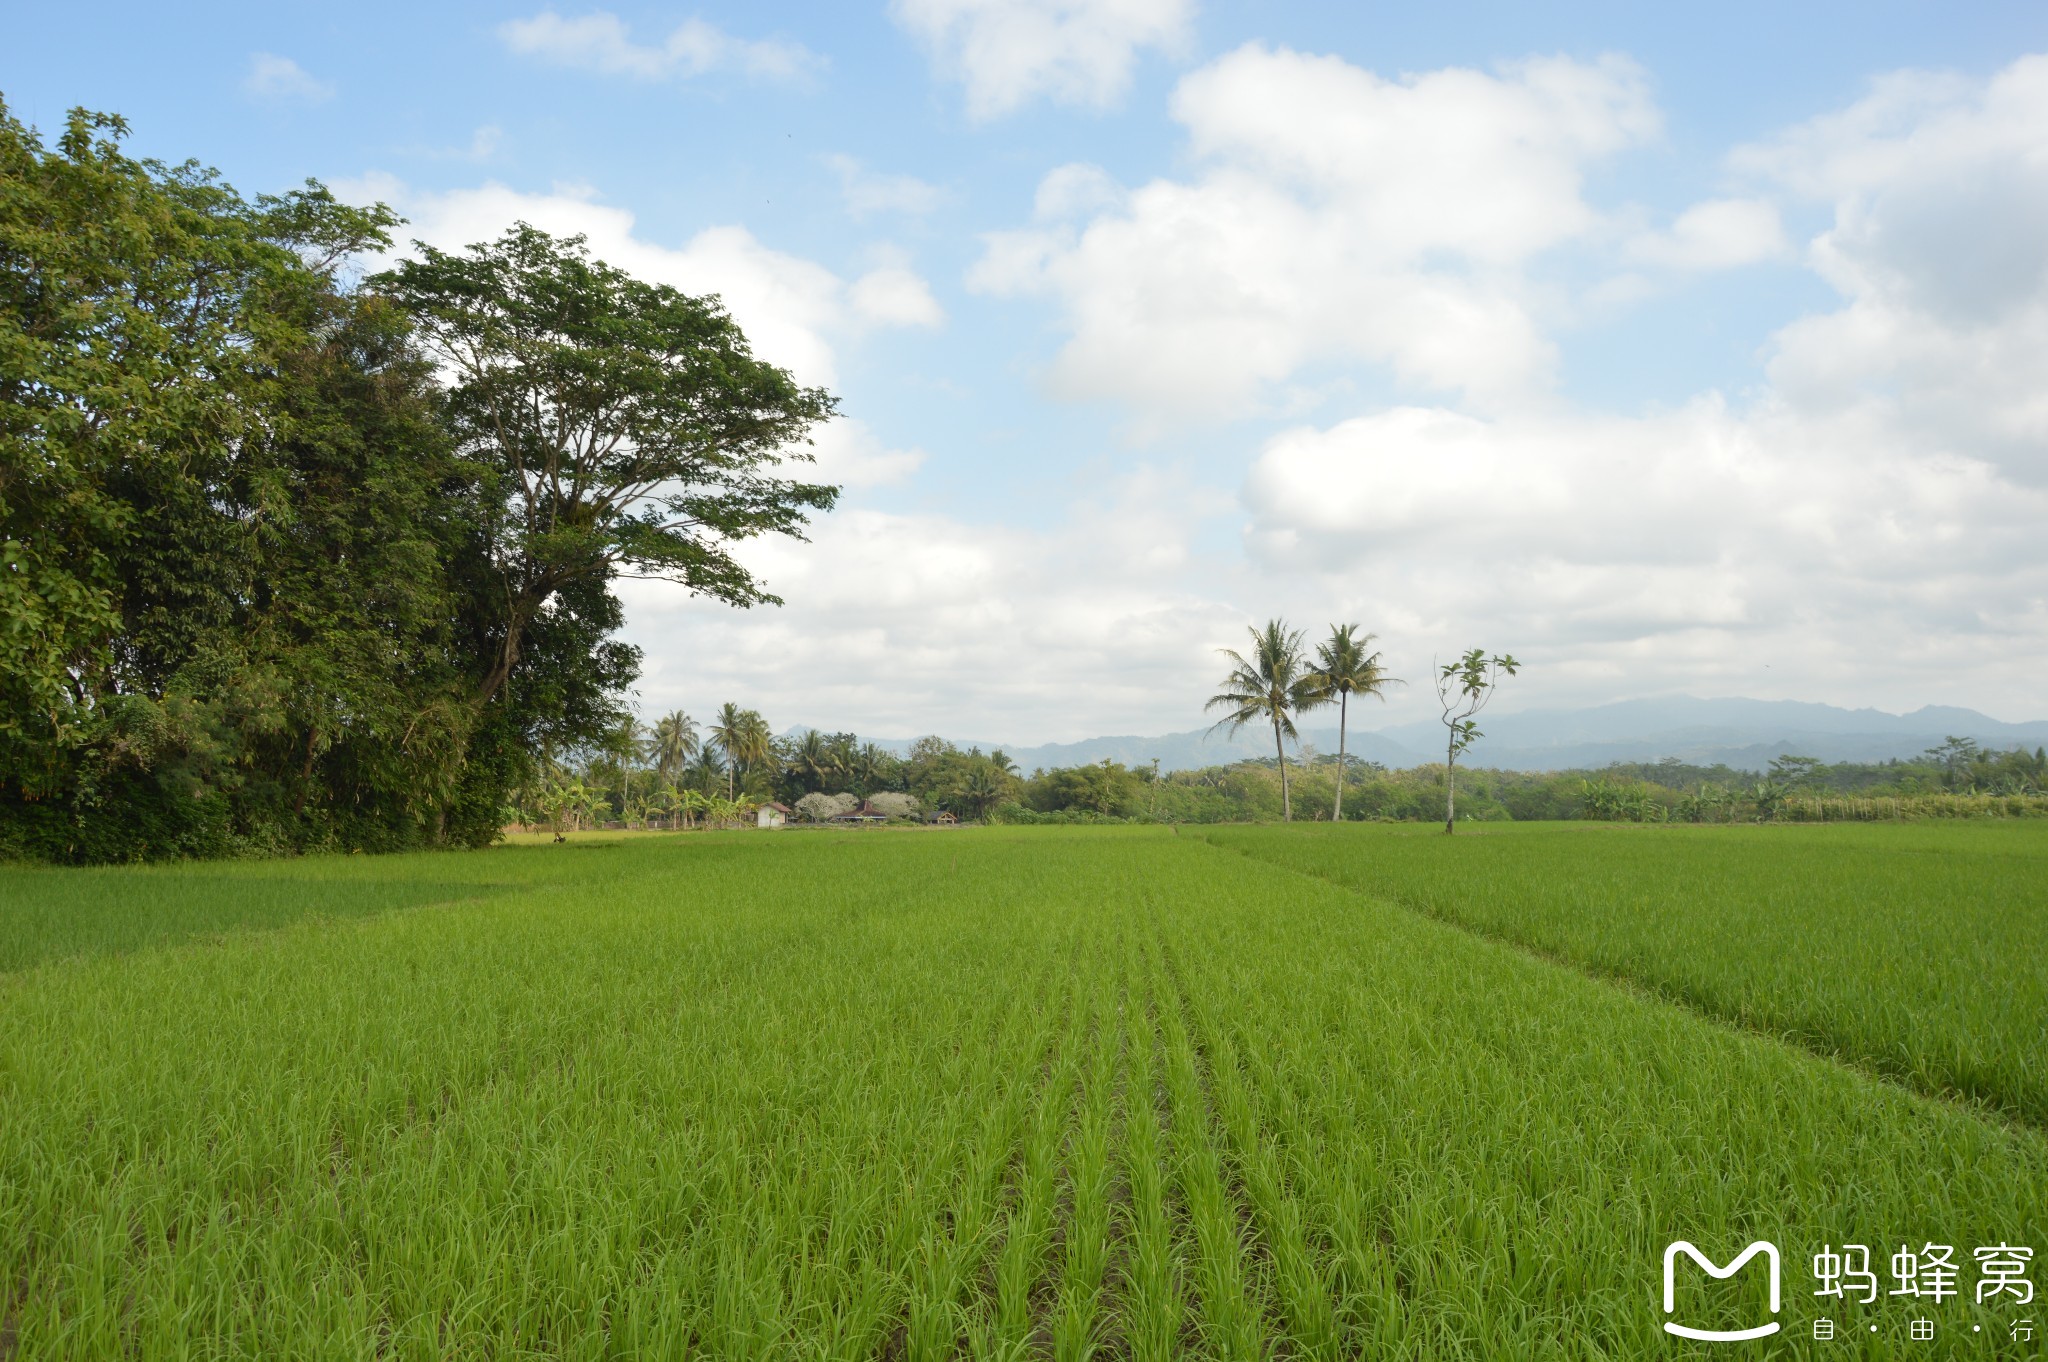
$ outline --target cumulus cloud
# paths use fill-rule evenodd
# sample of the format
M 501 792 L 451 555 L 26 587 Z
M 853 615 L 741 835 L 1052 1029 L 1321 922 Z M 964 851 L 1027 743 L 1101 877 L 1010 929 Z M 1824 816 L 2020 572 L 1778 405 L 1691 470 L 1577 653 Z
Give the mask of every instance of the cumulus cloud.
M 639 687 L 643 708 L 709 707 L 732 697 L 760 706 L 777 725 L 800 722 L 896 737 L 936 731 L 963 738 L 1022 743 L 1155 724 L 1161 714 L 1197 713 L 1214 659 L 1209 649 L 1239 629 L 1239 610 L 1187 579 L 1188 537 L 1201 511 L 1176 483 L 1141 471 L 1097 502 L 1075 506 L 1066 524 L 1043 532 L 934 514 L 898 514 L 854 505 L 820 521 L 809 545 L 762 541 L 744 546 L 743 557 L 790 602 L 783 608 L 741 614 L 692 597 L 665 583 L 621 583 L 632 637 L 647 647 L 649 667 Z
M 1955 684 L 1957 660 L 2017 676 L 2048 621 L 2048 566 L 2036 547 L 2048 493 L 2014 485 L 1984 461 L 1931 452 L 1857 419 L 1815 418 L 1775 403 L 1742 413 L 1711 397 L 1659 416 L 1508 417 L 1485 420 L 1441 409 L 1405 408 L 1272 437 L 1244 484 L 1248 549 L 1270 571 L 1340 583 L 1364 580 L 1400 607 L 1401 625 L 1452 650 L 1468 635 L 1562 669 L 1545 688 L 1604 678 L 1642 690 L 1753 682 L 1763 658 L 1806 693 L 1919 703 Z
M 548 9 L 532 17 L 507 21 L 499 26 L 498 35 L 510 50 L 559 65 L 652 81 L 675 77 L 690 78 L 720 69 L 735 69 L 750 75 L 774 79 L 794 79 L 822 65 L 822 59 L 799 44 L 778 40 L 738 39 L 700 18 L 688 19 L 655 43 L 634 42 L 627 25 L 614 14 L 602 10 L 571 18 Z
M 936 327 L 944 322 L 944 313 L 924 279 L 907 267 L 892 265 L 869 271 L 854 282 L 849 293 L 849 301 L 857 315 L 876 324 L 893 326 Z
M 1786 256 L 1790 248 L 1776 205 L 1767 199 L 1712 199 L 1692 206 L 1679 215 L 1668 229 L 1644 233 L 1630 240 L 1625 251 L 1633 261 L 1647 265 L 1686 271 L 1726 269 Z
M 1390 81 L 1341 60 L 1251 44 L 1182 79 L 1171 104 L 1199 168 L 1192 180 L 1157 180 L 1125 192 L 1092 167 L 1060 167 L 1043 181 L 1032 226 L 991 235 L 969 284 L 990 294 L 1047 294 L 1059 300 L 1071 336 L 1047 375 L 1058 396 L 1120 399 L 1152 413 L 1192 417 L 1253 411 L 1272 387 L 1314 363 L 1333 360 L 1384 364 L 1409 385 L 1495 405 L 1544 386 L 1556 359 L 1532 307 L 1521 267 L 1537 255 L 1602 225 L 1581 189 L 1589 165 L 1655 135 L 1660 123 L 1641 70 L 1624 58 L 1526 60 L 1489 73 L 1454 68 Z
M 912 176 L 879 174 L 869 170 L 856 158 L 840 153 L 824 158 L 840 179 L 843 200 L 848 214 L 857 220 L 880 214 L 919 216 L 933 212 L 947 201 L 949 196 L 945 190 Z
M 1775 337 L 1769 371 L 1774 386 L 1792 402 L 1909 430 L 1921 443 L 1991 459 L 2008 474 L 2037 484 L 2048 482 L 2048 389 L 2039 382 L 2038 357 L 2048 343 L 2048 56 L 2020 59 L 1985 82 L 1907 72 L 1878 81 L 1863 101 L 1733 154 L 1732 165 L 1785 191 L 1832 205 L 1833 223 L 1809 246 L 1809 261 L 1846 299 L 1843 308 L 1790 325 Z
M 836 344 L 873 326 L 936 326 L 944 317 L 923 280 L 905 264 L 895 260 L 851 283 L 819 263 L 771 248 L 739 224 L 705 228 L 674 248 L 639 236 L 634 215 L 577 186 L 560 186 L 546 194 L 525 193 L 496 183 L 444 192 L 420 191 L 385 175 L 336 186 L 347 197 L 388 201 L 408 218 L 410 235 L 445 250 L 495 238 L 518 220 L 560 236 L 584 234 L 592 254 L 639 277 L 697 294 L 717 293 L 747 335 L 757 355 L 790 369 L 804 382 L 829 386 L 837 380 Z
M 1910 708 L 1926 702 L 1988 703 L 1985 689 L 2035 674 L 2048 628 L 2048 569 L 2036 547 L 2048 496 L 2009 483 L 1983 462 L 1929 456 L 1855 423 L 1817 422 L 1775 406 L 1743 411 L 1706 398 L 1656 416 L 1575 415 L 1475 417 L 1441 408 L 1402 408 L 1325 427 L 1284 430 L 1264 444 L 1234 504 L 1180 475 L 1141 469 L 1045 530 L 943 514 L 886 512 L 856 503 L 820 522 L 809 545 L 762 543 L 744 551 L 789 606 L 740 616 L 656 582 L 627 587 L 633 636 L 650 648 L 645 704 L 701 706 L 743 696 L 776 718 L 899 736 L 935 730 L 966 739 L 1038 741 L 1194 727 L 1216 671 L 1215 647 L 1240 644 L 1244 623 L 1279 613 L 1318 632 L 1327 620 L 1358 619 L 1380 634 L 1395 672 L 1418 683 L 1368 722 L 1426 718 L 1430 657 L 1477 645 L 1511 649 L 1531 663 L 1515 703 L 1586 703 L 1656 691 L 1761 693 Z M 1244 555 L 1217 552 L 1204 527 L 1243 518 Z
M 889 449 L 870 427 L 855 418 L 839 417 L 814 431 L 815 479 L 850 488 L 866 488 L 901 483 L 915 473 L 928 457 L 923 449 Z
M 315 78 L 291 58 L 268 52 L 258 52 L 251 55 L 243 86 L 245 93 L 265 101 L 315 103 L 331 99 L 337 90 L 333 83 Z
M 1209 580 L 1204 600 L 1257 602 L 1246 614 L 1362 619 L 1382 632 L 1401 674 L 1423 676 L 1430 655 L 1484 642 L 1535 661 L 1518 698 L 1580 702 L 1662 690 L 1737 691 L 1910 707 L 1936 700 L 1999 709 L 2002 696 L 2028 693 L 2048 654 L 2048 571 L 2038 527 L 2048 521 L 2048 404 L 2033 368 L 2048 339 L 2048 60 L 2026 59 L 1984 82 L 1907 75 L 1879 81 L 1865 101 L 1730 157 L 1743 192 L 1695 204 L 1659 231 L 1620 232 L 1581 201 L 1574 167 L 1652 126 L 1625 97 L 1622 117 L 1560 117 L 1556 161 L 1507 187 L 1525 206 L 1504 222 L 1427 225 L 1427 199 L 1384 229 L 1361 211 L 1347 218 L 1363 241 L 1315 258 L 1335 291 L 1347 288 L 1331 260 L 1367 267 L 1462 254 L 1475 289 L 1555 243 L 1577 238 L 1649 270 L 1706 270 L 1792 256 L 1775 200 L 1821 200 L 1834 218 L 1803 255 L 1842 295 L 1841 307 L 1787 322 L 1767 342 L 1768 383 L 1735 405 L 1712 393 L 1659 413 L 1577 412 L 1545 404 L 1405 406 L 1278 432 L 1263 442 L 1241 488 L 1245 559 Z M 1239 340 L 1228 361 L 1293 374 L 1317 349 L 1288 350 L 1280 317 L 1320 329 L 1320 354 L 1358 343 L 1276 264 L 1314 248 L 1318 218 L 1344 208 L 1364 134 L 1290 147 L 1290 111 L 1238 118 L 1204 87 L 1207 71 L 1185 81 L 1178 110 L 1200 159 L 1194 178 L 1127 189 L 1094 167 L 1068 166 L 1042 182 L 1034 226 L 990 241 L 975 282 L 982 288 L 1049 291 L 1066 306 L 1073 335 L 1052 377 L 1096 394 L 1192 401 L 1135 351 L 1175 343 L 1150 309 L 1196 324 L 1225 310 L 1207 298 L 1228 288 Z M 1236 238 L 1219 228 L 1175 266 L 1170 252 L 1263 196 L 1279 206 Z M 1334 63 L 1321 72 L 1345 108 L 1376 83 Z M 1446 362 L 1490 366 L 1497 354 L 1461 344 Z M 1174 361 L 1223 382 L 1192 346 Z M 1328 100 L 1304 70 L 1294 97 Z M 1499 298 L 1542 333 L 1514 290 Z M 1285 55 L 1250 52 L 1243 71 Z
M 1443 408 L 1403 408 L 1279 434 L 1265 444 L 1244 485 L 1248 551 L 1271 572 L 1381 585 L 1419 631 L 1505 639 L 1593 687 L 1753 687 L 1762 658 L 1789 692 L 1909 706 L 1935 699 L 1995 706 L 2001 692 L 2025 693 L 2048 654 L 2048 570 L 2038 527 L 2048 521 L 2048 411 L 2034 362 L 2048 338 L 2048 62 L 2030 57 L 1981 82 L 1908 73 L 1883 79 L 1857 104 L 1732 154 L 1730 167 L 1756 185 L 1832 208 L 1832 222 L 1805 248 L 1806 261 L 1841 292 L 1840 307 L 1787 322 L 1766 345 L 1768 384 L 1740 409 L 1711 396 L 1658 415 L 1512 413 L 1484 418 Z M 1679 269 L 1753 255 L 1771 245 L 1777 216 L 1745 206 L 1625 248 Z
M 1147 48 L 1180 51 L 1187 43 L 1194 6 L 1191 0 L 892 0 L 891 13 L 896 22 L 924 45 L 942 77 L 963 84 L 969 116 L 983 120 L 1009 113 L 1038 97 L 1070 105 L 1106 107 L 1126 92 L 1137 53 Z

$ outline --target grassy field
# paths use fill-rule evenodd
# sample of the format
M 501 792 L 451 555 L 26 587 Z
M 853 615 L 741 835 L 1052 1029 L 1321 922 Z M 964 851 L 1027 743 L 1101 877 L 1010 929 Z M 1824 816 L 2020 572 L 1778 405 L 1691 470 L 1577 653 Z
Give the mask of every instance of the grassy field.
M 2045 1312 L 1964 1298 L 1925 1308 L 1816 1302 L 1807 1263 L 1823 1245 L 1936 1243 L 2048 1247 L 2048 1149 L 2026 1084 L 2040 1050 L 2040 833 L 1943 829 L 1540 829 L 1423 844 L 1395 830 L 1018 829 L 655 837 L 440 856 L 94 872 L 0 871 L 0 1357 L 1319 1357 L 1997 1357 L 2014 1319 Z M 1722 1260 L 1756 1237 L 1785 1251 L 1784 1335 L 1746 1350 L 1677 1342 L 1662 1333 L 1661 1253 L 1682 1236 Z M 1813 988 L 1774 993 L 1759 937 L 1793 911 L 1826 945 Z M 1704 1291 L 1697 1276 L 1680 1293 L 1687 1322 L 1729 1328 L 1764 1317 L 1758 1280 Z M 1769 1020 L 1804 998 L 1868 1044 Z M 1906 1078 L 1998 1103 L 1992 1112 L 1880 1076 L 1894 1047 Z M 1624 909 L 1696 923 L 1676 945 Z M 1893 971 L 1884 950 L 1903 942 L 1941 957 Z M 1732 979 L 1724 1008 L 1685 980 Z M 1934 1343 L 1906 1340 L 1917 1314 L 1940 1322 Z M 1773 868 L 1807 892 L 1772 898 Z M 1823 1312 L 1847 1341 L 1811 1341 Z

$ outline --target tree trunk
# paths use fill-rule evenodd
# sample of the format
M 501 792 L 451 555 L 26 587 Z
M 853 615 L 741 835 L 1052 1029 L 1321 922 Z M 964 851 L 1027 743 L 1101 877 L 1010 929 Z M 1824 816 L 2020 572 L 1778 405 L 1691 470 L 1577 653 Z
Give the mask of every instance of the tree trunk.
M 516 612 L 507 624 L 507 636 L 501 648 L 499 656 L 476 698 L 476 707 L 481 712 L 509 678 L 521 655 L 524 621 Z
M 1340 692 L 1340 745 L 1333 812 L 1333 822 L 1342 822 L 1341 805 L 1345 773 L 1346 736 L 1348 712 L 1348 692 Z
M 309 725 L 304 760 L 298 782 L 299 786 L 293 807 L 294 816 L 302 814 L 308 797 L 310 780 L 316 761 L 316 746 L 319 735 L 317 726 Z
M 1455 829 L 1454 814 L 1454 765 L 1456 749 L 1456 733 L 1454 729 L 1447 743 L 1446 784 L 1446 834 L 1453 834 Z
M 1283 821 L 1291 821 L 1291 798 L 1279 724 L 1276 719 L 1274 726 L 1276 745 L 1276 756 L 1278 760 L 1283 793 Z

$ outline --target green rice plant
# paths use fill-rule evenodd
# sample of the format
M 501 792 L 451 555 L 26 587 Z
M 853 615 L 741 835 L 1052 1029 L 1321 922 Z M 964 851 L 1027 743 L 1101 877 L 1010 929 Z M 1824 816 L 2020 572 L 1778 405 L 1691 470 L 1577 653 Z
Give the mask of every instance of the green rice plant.
M 1174 1180 L 1193 1235 L 1192 1287 L 1201 1312 L 1197 1335 L 1209 1356 L 1246 1360 L 1263 1357 L 1268 1349 L 1263 1317 L 1267 1283 L 1260 1280 L 1239 1220 L 1243 1205 L 1226 1181 L 1222 1155 L 1215 1142 L 1209 1102 L 1181 1016 L 1181 1003 L 1156 958 L 1147 961 L 1150 989 L 1157 1012 L 1166 1091 L 1171 1111 L 1171 1143 Z
M 1211 842 L 1277 867 L 1314 876 L 1635 984 L 1745 1027 L 1796 1040 L 1928 1093 L 1962 1096 L 2038 1126 L 2048 1126 L 2048 884 L 2048 825 L 2018 820 L 2004 823 L 1787 827 L 1590 827 L 1582 824 L 1490 825 L 1463 842 L 1379 826 L 1210 829 Z
M 0 1321 L 15 1358 L 1215 1357 L 1604 1358 L 1712 1355 L 1665 1336 L 1657 1270 L 1665 1244 L 1686 1237 L 1722 1260 L 1757 1236 L 1785 1250 L 1785 1333 L 1757 1356 L 1978 1357 L 1973 1327 L 2003 1339 L 2013 1311 L 1965 1298 L 1941 1306 L 1942 1339 L 1904 1351 L 1905 1307 L 1816 1301 L 1806 1264 L 1824 1243 L 2041 1244 L 2048 1217 L 2048 1136 L 1956 1103 L 1916 1095 L 1851 1066 L 1311 875 L 1162 829 L 1132 827 L 786 837 L 722 833 L 371 862 L 307 860 L 271 871 L 362 890 L 334 910 L 93 953 L 93 925 L 62 955 L 0 977 Z M 1754 1320 L 1755 1292 L 1690 1284 L 1682 1308 L 1707 1325 Z M 1924 856 L 1989 854 L 1954 824 L 1928 833 Z M 464 885 L 459 895 L 395 905 L 380 885 Z M 1851 1342 L 1813 1343 L 1809 1326 L 1827 1309 Z
M 1126 1043 L 1123 997 L 1112 972 L 1102 973 L 1110 987 L 1098 988 L 1094 1028 L 1095 1042 L 1084 1081 L 1077 1123 L 1067 1148 L 1055 1206 L 1055 1235 L 1062 1240 L 1050 1320 L 1039 1326 L 1050 1334 L 1053 1353 L 1058 1362 L 1080 1362 L 1100 1348 L 1111 1322 L 1110 1273 L 1116 1235 L 1124 1218 L 1112 1216 L 1112 1209 L 1126 1189 L 1117 1181 L 1110 1149 L 1120 1141 L 1125 1102 L 1123 1057 Z

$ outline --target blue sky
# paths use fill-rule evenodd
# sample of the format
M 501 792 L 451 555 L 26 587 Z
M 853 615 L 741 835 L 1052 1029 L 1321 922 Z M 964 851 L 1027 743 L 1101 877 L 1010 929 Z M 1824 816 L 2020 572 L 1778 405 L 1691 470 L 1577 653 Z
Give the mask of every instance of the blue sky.
M 829 5 L 96 6 L 1 6 L 0 95 L 47 131 L 75 104 L 127 114 L 143 153 L 211 162 L 249 192 L 319 177 L 351 196 L 387 198 L 437 245 L 462 245 L 522 218 L 589 236 L 617 264 L 727 301 L 763 352 L 840 393 L 847 417 L 820 440 L 820 460 L 849 494 L 809 546 L 762 545 L 755 559 L 790 605 L 735 615 L 653 583 L 625 587 L 648 709 L 754 702 L 774 720 L 895 734 L 937 729 L 1029 742 L 1193 727 L 1223 646 L 1252 619 L 1357 620 L 1379 633 L 1398 672 L 1420 681 L 1432 657 L 1483 644 L 1527 658 L 1524 704 L 1592 702 L 1679 690 L 1882 705 L 1967 704 L 2004 718 L 2036 718 L 2048 628 L 2048 421 L 2032 360 L 2048 330 L 2048 61 L 2048 11 L 2037 5 L 1441 6 L 1114 0 L 885 0 Z M 1428 693 L 1419 686 L 1388 717 L 1416 718 Z

